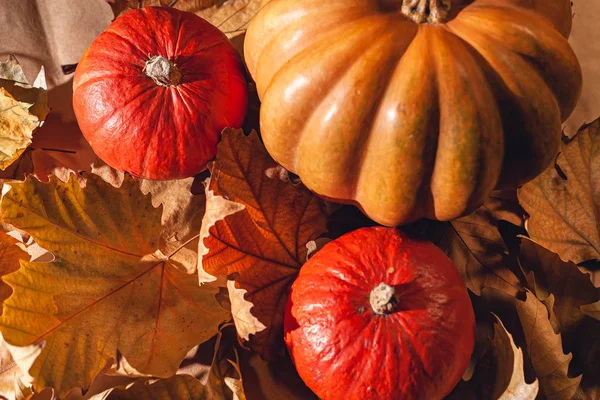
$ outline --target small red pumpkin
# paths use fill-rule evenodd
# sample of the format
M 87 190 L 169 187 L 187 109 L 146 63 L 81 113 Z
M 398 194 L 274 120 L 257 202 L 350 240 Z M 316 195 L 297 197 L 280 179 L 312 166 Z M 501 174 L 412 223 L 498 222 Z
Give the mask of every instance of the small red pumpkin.
M 326 245 L 303 266 L 291 290 L 284 321 L 285 341 L 299 374 L 306 384 L 322 399 L 425 399 L 429 400 L 440 399 L 447 395 L 459 381 L 467 365 L 474 346 L 475 317 L 466 287 L 455 266 L 442 251 L 430 242 L 415 240 L 398 230 L 374 226 L 353 231 Z
M 162 180 L 189 177 L 201 172 L 215 155 L 221 131 L 226 127 L 240 127 L 244 119 L 247 102 L 247 88 L 245 72 L 240 56 L 226 36 L 214 26 L 196 15 L 171 8 L 147 7 L 131 11 L 116 19 L 88 48 L 79 63 L 74 76 L 73 106 L 81 131 L 99 157 L 112 167 L 139 177 Z

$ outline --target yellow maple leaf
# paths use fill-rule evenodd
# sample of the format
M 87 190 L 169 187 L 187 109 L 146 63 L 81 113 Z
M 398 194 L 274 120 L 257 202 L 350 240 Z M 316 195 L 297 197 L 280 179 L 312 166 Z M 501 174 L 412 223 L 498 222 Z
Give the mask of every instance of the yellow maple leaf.
M 214 335 L 220 323 L 227 319 L 229 314 L 219 306 L 215 298 L 218 289 L 210 285 L 198 286 L 197 278 L 175 268 L 159 247 L 161 209 L 152 206 L 150 197 L 142 195 L 134 179 L 127 177 L 120 188 L 113 187 L 96 176 L 89 175 L 83 189 L 74 176 L 65 184 L 54 177 L 45 185 L 31 177 L 22 183 L 14 183 L 2 201 L 2 220 L 29 233 L 39 245 L 54 253 L 54 262 L 23 262 L 19 271 L 3 277 L 15 292 L 4 304 L 4 313 L 0 319 L 0 330 L 8 343 L 22 347 L 43 341 L 47 344 L 29 372 L 33 377 L 36 390 L 51 385 L 61 397 L 72 387 L 86 388 L 111 357 L 116 358 L 118 350 L 137 371 L 157 377 L 169 377 L 174 373 L 190 348 Z
M 27 103 L 16 101 L 4 88 L 0 87 L 0 169 L 5 169 L 17 159 L 31 142 L 33 134 L 33 130 L 38 127 L 39 121 L 37 117 L 29 112 L 29 108 L 33 105 Z

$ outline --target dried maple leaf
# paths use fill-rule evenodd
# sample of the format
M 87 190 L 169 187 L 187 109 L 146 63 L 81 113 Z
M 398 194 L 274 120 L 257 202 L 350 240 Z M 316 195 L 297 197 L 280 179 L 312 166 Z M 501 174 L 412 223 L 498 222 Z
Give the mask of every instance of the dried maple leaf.
M 91 174 L 87 178 L 85 188 L 81 188 L 73 176 L 66 184 L 53 177 L 47 185 L 29 177 L 24 183 L 15 183 L 2 200 L 2 219 L 27 232 L 43 247 L 55 255 L 54 263 L 22 262 L 20 270 L 3 278 L 15 291 L 4 304 L 4 313 L 0 319 L 0 330 L 7 342 L 21 347 L 45 340 L 46 346 L 29 371 L 34 378 L 34 388 L 53 386 L 61 397 L 72 387 L 87 388 L 93 378 L 111 357 L 116 358 L 118 350 L 137 371 L 159 377 L 167 377 L 173 374 L 189 349 L 213 335 L 229 314 L 216 303 L 217 288 L 209 286 L 198 287 L 196 278 L 175 268 L 159 247 L 161 210 L 153 208 L 149 197 L 142 196 L 135 181 L 128 177 L 120 188 L 115 188 Z
M 520 225 L 522 220 L 519 206 L 512 197 L 504 192 L 495 192 L 479 209 L 467 216 L 446 223 L 431 222 L 427 229 L 427 237 L 444 250 L 456 265 L 468 288 L 479 296 L 483 287 L 492 287 L 509 293 L 514 296 L 522 289 L 521 281 L 514 272 L 509 268 L 508 251 L 498 228 L 499 220 L 506 220 L 516 225 Z
M 531 385 L 525 382 L 523 353 L 521 349 L 517 348 L 510 334 L 498 318 L 497 322 L 494 326 L 494 340 L 492 344 L 495 351 L 498 366 L 495 386 L 493 394 L 493 399 L 506 400 L 534 400 L 538 394 L 539 388 L 539 383 L 536 379 Z
M 155 6 L 159 6 L 166 7 L 171 5 L 175 8 L 184 11 L 193 13 L 203 18 L 218 28 L 232 38 L 244 33 L 250 21 L 260 8 L 260 0 L 140 0 L 106 0 L 110 5 L 116 17 L 138 7 Z
M 15 348 L 7 344 L 0 335 L 0 396 L 5 396 L 9 399 L 19 399 L 40 400 L 43 398 L 50 400 L 52 396 L 48 397 L 48 387 L 40 393 L 35 394 L 31 386 L 33 379 L 27 372 L 34 361 L 42 351 L 42 346 L 30 346 L 26 348 Z
M 6 62 L 0 62 L 0 87 L 2 87 L 14 98 L 20 102 L 31 104 L 29 111 L 41 121 L 44 121 L 50 110 L 47 103 L 48 98 L 44 67 L 42 66 L 37 77 L 32 85 L 28 81 L 23 70 L 16 57 L 11 55 Z
M 277 165 L 268 154 L 255 132 L 246 137 L 242 131 L 225 130 L 218 148 L 216 159 L 211 168 L 212 175 L 207 188 L 207 203 L 205 219 L 201 231 L 199 276 L 202 281 L 215 280 L 214 276 L 233 276 L 238 289 L 246 290 L 243 300 L 254 305 L 250 312 L 266 329 L 256 333 L 252 340 L 252 347 L 266 358 L 274 358 L 281 348 L 283 315 L 289 289 L 306 257 L 307 251 L 306 244 L 326 231 L 326 219 L 319 199 L 303 188 L 298 188 L 275 177 L 269 178 L 265 172 Z M 236 301 L 243 308 L 249 307 L 244 301 Z M 232 315 L 238 315 L 239 310 L 234 309 L 232 301 Z M 246 329 L 245 334 L 255 333 Z
M 600 259 L 600 233 L 599 229 L 600 213 L 600 119 L 583 127 L 572 140 L 561 144 L 561 152 L 558 157 L 555 166 L 551 166 L 535 179 L 522 187 L 517 194 L 521 203 L 530 216 L 526 223 L 526 228 L 532 240 L 560 255 L 561 259 L 578 263 L 586 260 Z
M 235 332 L 229 332 L 228 326 L 223 328 L 215 338 L 213 345 L 214 351 L 208 367 L 209 371 L 204 379 L 185 372 L 194 372 L 193 368 L 180 368 L 176 375 L 166 379 L 133 379 L 127 383 L 117 385 L 100 392 L 70 397 L 65 400 L 104 400 L 117 399 L 124 400 L 129 399 L 136 400 L 140 399 L 173 400 L 245 400 L 237 352 L 235 348 Z
M 564 353 L 560 333 L 555 333 L 551 325 L 547 308 L 532 292 L 527 291 L 525 301 L 516 300 L 516 309 L 521 322 L 525 339 L 525 350 L 537 377 L 540 383 L 540 391 L 548 400 L 566 400 L 571 399 L 577 389 L 582 378 L 581 376 L 573 378 L 568 376 L 568 368 L 573 355 Z
M 580 309 L 584 305 L 600 300 L 600 289 L 594 287 L 587 274 L 582 273 L 575 264 L 563 262 L 556 254 L 523 237 L 519 257 L 523 268 L 527 271 L 532 271 L 535 275 L 535 290 L 538 298 L 543 301 L 549 296 L 544 294 L 552 294 L 554 299 L 552 307 L 558 323 L 559 332 L 573 332 L 581 323 L 586 316 Z
M 177 251 L 171 258 L 171 262 L 183 270 L 194 273 L 198 262 L 198 233 L 201 227 L 206 201 L 204 194 L 194 195 L 191 190 L 194 183 L 194 178 L 187 178 L 178 180 L 164 181 L 138 180 L 142 193 L 151 195 L 153 207 L 163 206 L 160 241 L 159 246 L 166 255 Z
M 39 119 L 28 111 L 32 104 L 16 101 L 5 89 L 0 87 L 0 169 L 5 169 L 11 164 L 18 159 L 25 149 L 31 142 L 33 136 L 33 132 L 39 125 Z
M 48 113 L 46 86 L 43 67 L 33 86 L 29 84 L 21 67 L 15 57 L 11 56 L 6 62 L 0 62 L 0 169 L 4 170 L 18 159 L 27 147 L 31 144 L 34 130 L 39 126 Z

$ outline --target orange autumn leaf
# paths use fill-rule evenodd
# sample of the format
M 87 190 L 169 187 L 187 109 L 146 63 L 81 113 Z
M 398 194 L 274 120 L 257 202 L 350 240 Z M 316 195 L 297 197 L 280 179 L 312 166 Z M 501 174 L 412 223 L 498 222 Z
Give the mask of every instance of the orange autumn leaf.
M 4 313 L 0 319 L 0 331 L 9 344 L 19 346 L 45 342 L 45 348 L 29 370 L 37 390 L 51 385 L 60 397 L 73 387 L 85 389 L 110 358 L 116 358 L 118 350 L 137 371 L 159 377 L 169 377 L 176 371 L 181 361 L 192 347 L 214 335 L 219 324 L 228 318 L 228 313 L 219 306 L 215 298 L 218 289 L 210 285 L 198 286 L 196 277 L 176 269 L 168 256 L 162 254 L 159 239 L 161 232 L 161 208 L 153 208 L 150 196 L 143 196 L 134 180 L 128 177 L 120 188 L 115 188 L 96 176 L 88 175 L 85 188 L 80 187 L 74 175 L 66 184 L 53 177 L 47 185 L 31 177 L 24 182 L 11 184 L 12 188 L 2 199 L 2 219 L 31 235 L 37 243 L 55 256 L 54 262 L 22 262 L 20 270 L 3 278 L 13 289 L 14 293 L 4 304 Z
M 30 257 L 27 252 L 17 245 L 20 242 L 5 232 L 0 230 L 0 277 L 2 277 L 18 270 L 20 266 L 20 260 L 28 261 Z M 0 279 L 0 316 L 2 313 L 2 303 L 11 296 L 12 290 L 4 281 Z
M 232 297 L 232 311 L 238 332 L 243 336 L 255 334 L 251 346 L 265 358 L 273 358 L 281 348 L 283 315 L 289 289 L 306 257 L 307 251 L 306 244 L 326 231 L 326 219 L 319 199 L 303 188 L 296 187 L 280 178 L 280 174 L 272 172 L 280 168 L 268 154 L 255 132 L 246 137 L 241 130 L 226 130 L 219 145 L 216 159 L 212 166 L 212 175 L 207 188 L 207 205 L 202 230 L 204 238 L 200 245 L 200 257 L 199 272 L 201 281 L 211 281 L 216 276 L 228 276 L 235 280 L 235 286 L 229 285 L 229 292 Z M 235 318 L 241 315 L 248 317 L 250 313 L 258 320 L 252 326 L 263 326 L 263 330 L 249 328 L 247 318 Z

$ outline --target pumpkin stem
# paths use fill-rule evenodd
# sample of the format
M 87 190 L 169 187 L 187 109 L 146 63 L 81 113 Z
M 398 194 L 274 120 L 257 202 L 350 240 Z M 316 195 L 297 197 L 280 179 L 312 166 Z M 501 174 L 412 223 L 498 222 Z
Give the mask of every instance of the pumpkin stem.
M 394 287 L 382 282 L 371 291 L 369 297 L 370 304 L 372 309 L 375 314 L 382 315 L 388 314 L 392 313 L 395 309 L 398 303 L 398 299 L 396 295 Z
M 434 24 L 443 23 L 447 17 L 451 8 L 451 0 L 403 0 L 402 2 L 401 11 L 403 14 L 417 23 L 430 23 Z
M 179 82 L 181 78 L 181 74 L 175 63 L 162 56 L 152 56 L 146 63 L 143 69 L 147 76 L 153 79 L 156 84 L 160 86 L 176 86 Z

